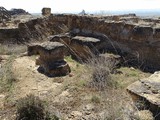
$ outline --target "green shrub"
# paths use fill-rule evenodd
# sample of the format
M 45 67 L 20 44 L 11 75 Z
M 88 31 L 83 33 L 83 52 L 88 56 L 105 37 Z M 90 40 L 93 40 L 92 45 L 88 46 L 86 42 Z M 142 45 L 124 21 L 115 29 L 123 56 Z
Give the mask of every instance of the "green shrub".
M 91 101 L 94 103 L 100 103 L 100 98 L 99 97 L 94 95 L 93 97 L 92 95 Z
M 20 120 L 58 120 L 58 117 L 54 116 L 50 116 L 52 115 L 46 110 L 44 103 L 44 101 L 40 100 L 39 97 L 37 97 L 31 94 L 32 95 L 27 95 L 27 96 L 18 100 L 17 105 L 17 118 L 15 119 Z

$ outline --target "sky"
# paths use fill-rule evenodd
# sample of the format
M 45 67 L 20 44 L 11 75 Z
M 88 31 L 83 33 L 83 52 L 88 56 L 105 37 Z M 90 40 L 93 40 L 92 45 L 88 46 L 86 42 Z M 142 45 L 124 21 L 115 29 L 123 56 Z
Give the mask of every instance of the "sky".
M 49 7 L 52 9 L 52 13 L 60 13 L 77 12 L 81 12 L 84 8 L 84 10 L 89 12 L 94 11 L 103 11 L 101 10 L 108 11 L 120 11 L 135 10 L 156 9 L 160 9 L 160 0 L 0 0 L 0 6 L 2 6 L 9 10 L 9 9 L 14 8 L 21 8 L 31 13 L 41 13 L 41 9 L 44 7 Z

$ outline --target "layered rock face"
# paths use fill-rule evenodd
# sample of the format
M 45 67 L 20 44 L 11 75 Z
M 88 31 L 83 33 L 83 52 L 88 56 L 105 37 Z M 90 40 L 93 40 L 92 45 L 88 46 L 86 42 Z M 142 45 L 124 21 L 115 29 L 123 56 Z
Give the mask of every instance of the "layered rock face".
M 159 116 L 160 110 L 160 72 L 156 72 L 153 74 L 148 78 L 143 79 L 138 81 L 134 83 L 129 86 L 128 87 L 127 89 L 134 101 L 134 102 L 138 102 L 143 104 L 144 107 L 152 111 L 156 117 L 157 120 L 159 120 L 160 118 L 160 114 Z
M 39 71 L 47 75 L 48 76 L 62 76 L 66 75 L 70 73 L 70 68 L 66 61 L 64 61 L 64 57 L 67 51 L 66 47 L 62 44 L 58 42 L 44 42 L 44 43 L 37 45 L 32 45 L 32 47 L 28 47 L 28 53 L 29 55 L 33 54 L 37 54 L 37 53 L 41 56 L 36 60 L 36 64 L 39 65 L 40 65 Z
M 16 39 L 18 41 L 28 41 L 36 39 L 37 40 L 42 40 L 51 35 L 53 35 L 67 32 L 71 32 L 73 36 L 72 37 L 78 36 L 95 38 L 100 40 L 100 42 L 104 42 L 98 49 L 101 51 L 108 51 L 113 52 L 120 55 L 124 57 L 127 62 L 131 64 L 136 65 L 145 70 L 150 71 L 160 70 L 160 61 L 159 63 L 160 58 L 159 51 L 160 51 L 159 47 L 160 35 L 159 37 L 160 27 L 159 29 L 160 19 L 142 19 L 137 17 L 133 14 L 130 15 L 114 16 L 105 16 L 101 17 L 97 16 L 88 16 L 66 15 L 50 15 L 49 17 L 36 19 L 25 23 L 19 24 L 18 32 L 17 35 L 12 37 L 12 39 Z M 2 37 L 7 36 L 3 34 Z
M 105 41 L 105 43 L 102 47 L 102 51 L 105 50 L 113 52 L 117 54 L 119 54 L 124 57 L 129 64 L 136 65 L 140 67 L 144 70 L 151 71 L 159 70 L 159 58 L 160 60 L 159 52 L 159 48 L 155 47 L 155 43 L 158 47 L 158 40 L 159 42 L 158 33 L 157 26 L 152 27 L 152 22 L 154 23 L 154 19 L 153 21 L 147 24 L 148 23 L 139 24 L 141 23 L 134 23 L 134 21 L 135 17 L 129 19 L 133 22 L 129 22 L 121 21 L 119 20 L 123 18 L 122 17 L 116 16 L 115 17 L 111 19 L 110 17 L 103 18 L 83 16 L 68 16 L 68 27 L 72 30 L 78 29 L 81 32 L 77 33 L 80 34 L 84 36 L 91 37 L 99 38 L 101 41 Z M 65 16 L 58 18 L 65 19 Z M 156 24 L 159 24 L 156 20 Z

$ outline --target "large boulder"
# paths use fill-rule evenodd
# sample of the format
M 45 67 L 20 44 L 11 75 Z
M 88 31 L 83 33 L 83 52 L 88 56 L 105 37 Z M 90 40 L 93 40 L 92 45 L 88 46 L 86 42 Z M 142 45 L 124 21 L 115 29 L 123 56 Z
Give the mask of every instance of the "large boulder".
M 107 53 L 102 53 L 104 54 L 100 54 L 99 57 L 100 60 L 106 63 L 108 63 L 108 66 L 111 72 L 111 73 L 115 73 L 118 72 L 116 69 L 121 67 L 122 63 L 124 62 L 121 56 Z
M 63 60 L 64 58 L 64 54 L 65 56 L 66 49 L 65 45 L 58 42 L 46 42 L 42 43 L 38 46 L 40 46 L 39 53 L 41 60 L 43 59 L 45 61 L 49 61 L 47 62 L 52 61 Z
M 96 46 L 96 44 L 100 43 L 100 40 L 92 37 L 76 36 L 72 38 L 70 46 L 73 51 L 74 51 L 76 55 L 80 57 L 82 61 L 84 61 L 93 56 L 94 55 L 100 54 L 99 53 L 99 52 L 95 46 Z
M 66 53 L 67 50 L 66 49 L 65 45 L 58 42 L 44 42 L 44 43 L 32 45 L 33 46 L 28 46 L 28 53 L 29 55 L 38 54 L 40 55 L 40 57 L 36 59 L 36 65 L 38 65 L 40 66 L 38 70 L 43 73 L 48 76 L 63 76 L 69 74 L 70 72 L 71 71 L 69 66 L 65 60 L 64 62 L 64 57 Z
M 42 14 L 43 16 L 47 16 L 51 15 L 51 8 L 43 8 L 42 10 Z
M 158 120 L 160 119 L 160 113 L 159 115 L 160 111 L 160 72 L 156 72 L 153 74 L 148 78 L 143 79 L 139 80 L 136 82 L 127 87 L 127 90 L 130 94 L 133 99 L 133 100 L 136 104 L 140 105 L 139 103 L 143 104 L 143 108 L 146 108 L 151 110 L 156 117 L 154 117 Z
M 87 60 L 89 58 L 95 55 L 98 55 L 99 53 L 99 52 L 96 46 L 100 44 L 100 40 L 96 38 L 91 37 L 79 36 L 72 37 L 67 35 L 54 35 L 56 36 L 51 36 L 53 37 L 49 40 L 52 41 L 56 41 L 60 42 L 64 44 L 68 47 L 70 54 L 75 58 L 81 62 L 83 62 Z

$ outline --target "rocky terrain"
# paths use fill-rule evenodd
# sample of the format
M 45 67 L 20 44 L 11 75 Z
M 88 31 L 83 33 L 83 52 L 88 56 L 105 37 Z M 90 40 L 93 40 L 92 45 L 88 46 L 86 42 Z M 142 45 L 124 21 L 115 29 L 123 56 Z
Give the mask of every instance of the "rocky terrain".
M 78 15 L 64 14 L 48 14 L 49 9 L 46 16 L 36 18 L 31 15 L 26 15 L 13 17 L 11 22 L 1 24 L 0 31 L 0 85 L 0 119 L 5 120 L 14 120 L 18 114 L 16 108 L 19 100 L 30 94 L 37 96 L 47 104 L 47 110 L 56 116 L 60 119 L 69 120 L 149 120 L 160 119 L 159 100 L 159 72 L 154 72 L 160 70 L 159 39 L 160 19 L 145 19 L 138 17 L 134 14 L 111 16 Z
M 16 8 L 12 9 L 8 12 L 12 15 L 29 15 L 31 14 L 22 9 L 14 9 Z

